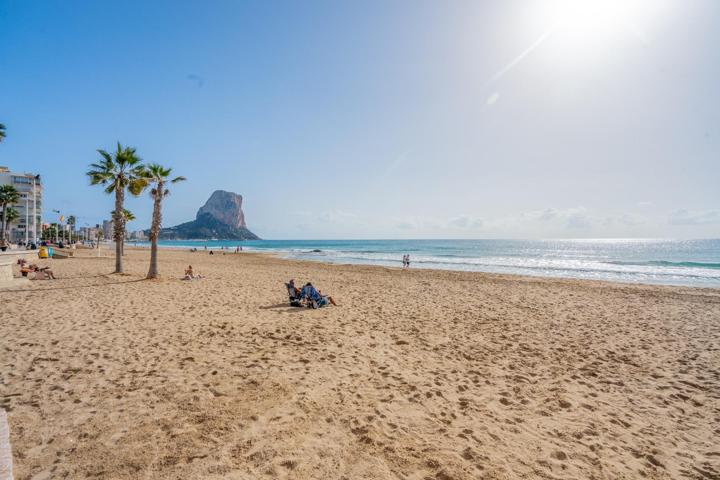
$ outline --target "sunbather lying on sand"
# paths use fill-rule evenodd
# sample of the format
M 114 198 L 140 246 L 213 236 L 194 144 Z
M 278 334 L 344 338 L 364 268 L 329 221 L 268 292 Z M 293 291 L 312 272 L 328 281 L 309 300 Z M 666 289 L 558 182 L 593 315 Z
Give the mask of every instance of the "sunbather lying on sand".
M 325 306 L 329 303 L 337 307 L 337 305 L 333 298 L 328 295 L 322 295 L 321 292 L 314 288 L 314 287 L 309 281 L 303 288 L 300 293 L 301 299 L 305 300 L 310 305 L 314 308 L 319 308 Z

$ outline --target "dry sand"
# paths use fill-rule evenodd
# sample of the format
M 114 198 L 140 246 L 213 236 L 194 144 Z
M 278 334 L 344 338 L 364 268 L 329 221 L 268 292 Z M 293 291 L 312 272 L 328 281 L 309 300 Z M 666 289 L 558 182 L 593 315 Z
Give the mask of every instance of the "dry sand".
M 78 258 L 50 261 L 60 280 L 32 282 L 25 290 L 0 292 L 0 408 L 8 409 L 16 478 L 191 479 L 295 478 L 300 479 L 496 479 L 535 478 L 561 479 L 720 478 L 720 290 L 628 285 L 433 271 L 404 271 L 375 267 L 339 266 L 290 261 L 252 254 L 215 254 L 161 251 L 161 280 L 145 281 L 148 251 L 128 251 L 125 275 L 112 275 L 112 258 Z M 282 281 L 312 282 L 335 297 L 341 306 L 315 310 L 289 308 Z M 190 282 L 177 280 L 188 263 L 207 278 Z

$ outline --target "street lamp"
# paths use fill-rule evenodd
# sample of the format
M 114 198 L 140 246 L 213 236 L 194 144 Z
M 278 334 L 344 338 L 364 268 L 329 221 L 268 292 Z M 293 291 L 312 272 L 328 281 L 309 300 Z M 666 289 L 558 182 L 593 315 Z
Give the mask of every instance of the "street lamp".
M 55 244 L 59 243 L 58 234 L 58 232 L 60 228 L 62 220 L 62 215 L 59 214 L 62 213 L 58 210 L 52 210 L 53 212 L 58 214 L 59 215 L 58 219 L 58 223 L 56 223 L 55 234 Z
M 26 248 L 28 248 L 29 242 L 29 196 L 27 193 L 25 196 L 25 242 Z

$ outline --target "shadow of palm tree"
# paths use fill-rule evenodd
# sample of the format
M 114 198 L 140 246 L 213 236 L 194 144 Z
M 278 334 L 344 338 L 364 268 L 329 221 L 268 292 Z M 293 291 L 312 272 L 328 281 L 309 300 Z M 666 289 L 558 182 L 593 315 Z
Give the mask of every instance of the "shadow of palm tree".
M 44 288 L 43 287 L 37 288 L 30 288 L 16 289 L 12 288 L 5 290 L 0 290 L 0 294 L 7 293 L 33 292 L 37 292 L 59 290 L 68 290 L 89 288 L 96 287 L 102 287 L 110 285 L 116 285 L 140 282 L 148 280 L 144 278 L 139 278 L 139 279 L 111 282 L 105 282 L 96 284 L 82 285 L 61 286 Z M 61 279 L 55 280 L 31 280 L 34 282 L 46 282 L 51 283 Z M 93 277 L 75 277 L 78 278 L 95 278 Z
M 109 274 L 98 274 L 96 275 L 90 275 L 82 276 L 84 275 L 74 276 L 63 276 L 59 279 L 65 280 L 74 279 L 82 279 L 95 278 L 108 277 Z

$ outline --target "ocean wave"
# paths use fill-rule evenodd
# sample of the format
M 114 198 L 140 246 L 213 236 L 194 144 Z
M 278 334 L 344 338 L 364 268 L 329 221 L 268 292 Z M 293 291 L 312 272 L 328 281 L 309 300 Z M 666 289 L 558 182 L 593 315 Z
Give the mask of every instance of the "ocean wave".
M 471 257 L 436 255 L 416 255 L 411 257 L 411 265 L 421 268 L 432 268 L 494 272 L 502 273 L 546 274 L 555 276 L 610 277 L 631 279 L 635 278 L 650 279 L 654 278 L 693 279 L 720 282 L 720 273 L 715 263 L 685 262 L 627 262 L 601 261 L 590 259 L 549 258 L 545 256 L 537 258 L 508 256 L 494 257 Z M 386 252 L 363 253 L 356 251 L 326 250 L 321 253 L 305 252 L 286 252 L 287 256 L 300 259 L 313 259 L 338 263 L 355 263 L 378 264 L 389 266 L 401 265 L 402 261 L 398 254 Z
M 697 268 L 720 269 L 720 263 L 706 262 L 675 262 L 654 260 L 656 261 L 640 261 L 636 262 L 628 261 L 610 261 L 605 263 L 616 265 L 654 266 L 684 268 Z
M 271 241 L 239 242 L 248 251 L 271 252 L 287 258 L 318 261 L 328 263 L 342 263 L 401 267 L 403 254 L 410 254 L 412 268 L 418 268 L 530 275 L 537 276 L 593 279 L 613 281 L 720 287 L 720 240 L 677 241 L 673 240 L 634 241 L 618 240 L 456 240 L 289 240 Z M 233 250 L 238 242 L 216 241 L 199 243 L 200 242 L 161 242 L 163 246 L 192 246 L 200 248 L 217 249 L 225 246 Z

